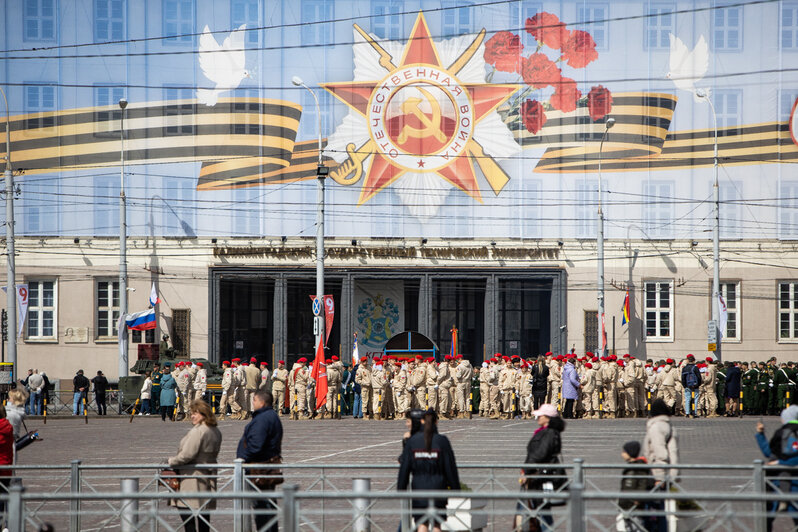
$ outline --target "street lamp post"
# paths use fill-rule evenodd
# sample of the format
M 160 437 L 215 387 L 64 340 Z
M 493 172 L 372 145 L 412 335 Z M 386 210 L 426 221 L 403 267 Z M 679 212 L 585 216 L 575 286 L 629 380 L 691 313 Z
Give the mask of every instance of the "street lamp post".
M 120 316 L 117 326 L 124 329 L 119 331 L 119 356 L 118 365 L 119 377 L 128 377 L 128 338 L 125 321 L 128 310 L 127 285 L 126 240 L 126 234 L 127 230 L 126 217 L 125 172 L 124 142 L 125 138 L 124 120 L 125 110 L 128 104 L 127 99 L 120 99 L 118 103 L 121 109 L 120 132 L 120 139 L 121 143 L 120 154 L 120 245 L 119 259 L 120 257 L 119 274 Z
M 5 92 L 0 88 L 5 103 L 6 117 L 6 138 L 5 169 L 4 173 L 6 201 L 6 236 L 7 258 L 7 287 L 6 291 L 7 305 L 8 362 L 12 364 L 12 378 L 17 379 L 16 367 L 17 357 L 17 300 L 15 270 L 15 233 L 14 210 L 14 187 L 11 161 L 10 136 L 10 120 L 8 104 Z
M 324 297 L 324 256 L 325 252 L 324 243 L 324 218 L 325 196 L 325 181 L 329 169 L 322 164 L 322 124 L 320 104 L 315 92 L 306 85 L 301 78 L 295 75 L 292 79 L 293 85 L 307 89 L 313 97 L 317 109 L 318 125 L 318 150 L 317 181 L 318 185 L 317 206 L 316 261 L 316 292 L 317 304 L 321 305 L 321 315 L 315 317 L 316 345 L 325 338 Z
M 697 89 L 696 94 L 698 97 L 704 99 L 710 106 L 712 112 L 714 133 L 713 160 L 713 217 L 714 221 L 713 228 L 713 253 L 712 320 L 714 321 L 716 329 L 716 347 L 715 356 L 719 362 L 722 360 L 721 350 L 722 336 L 725 331 L 719 331 L 720 321 L 720 310 L 719 305 L 720 287 L 719 256 L 719 189 L 718 166 L 719 161 L 718 152 L 718 139 L 717 118 L 714 106 L 708 92 L 702 89 Z
M 598 303 L 598 323 L 599 345 L 602 357 L 607 355 L 607 346 L 604 340 L 604 326 L 605 304 L 604 285 L 605 287 L 604 272 L 604 219 L 602 207 L 602 178 L 601 171 L 603 144 L 607 136 L 609 129 L 613 127 L 615 123 L 615 118 L 608 118 L 605 124 L 605 128 L 600 143 L 598 166 L 598 198 L 597 221 L 598 225 L 597 230 L 597 245 L 598 265 L 597 269 L 598 291 L 597 295 Z

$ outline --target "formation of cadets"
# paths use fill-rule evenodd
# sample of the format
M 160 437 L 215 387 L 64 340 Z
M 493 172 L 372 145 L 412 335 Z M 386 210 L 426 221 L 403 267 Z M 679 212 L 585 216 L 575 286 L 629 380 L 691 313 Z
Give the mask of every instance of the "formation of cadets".
M 685 400 L 695 403 L 695 414 L 708 417 L 744 414 L 775 414 L 790 404 L 795 394 L 798 370 L 792 362 L 777 365 L 775 357 L 767 362 L 728 362 L 724 365 L 709 357 L 697 364 L 692 354 L 679 361 L 670 358 L 656 362 L 640 360 L 630 355 L 554 355 L 550 352 L 535 359 L 496 355 L 474 368 L 466 357 L 446 355 L 441 362 L 418 355 L 410 359 L 385 355 L 371 359 L 364 356 L 352 370 L 335 356 L 325 361 L 328 386 L 325 403 L 316 411 L 316 389 L 307 358 L 299 358 L 289 371 L 282 360 L 271 373 L 267 363 L 251 358 L 249 364 L 238 358 L 223 362 L 222 392 L 219 409 L 220 419 L 229 412 L 230 419 L 247 419 L 250 415 L 252 394 L 261 387 L 274 393 L 276 412 L 298 419 L 319 418 L 340 418 L 341 414 L 372 419 L 401 419 L 411 408 L 434 409 L 443 419 L 470 418 L 473 414 L 496 419 L 531 418 L 533 410 L 543 403 L 556 404 L 566 417 L 579 418 L 644 417 L 651 400 L 662 398 L 675 415 L 691 414 L 685 407 Z M 206 375 L 201 363 L 180 362 L 173 370 L 180 398 L 178 412 L 186 413 L 186 405 L 192 400 L 206 395 Z M 685 371 L 696 375 L 685 395 Z

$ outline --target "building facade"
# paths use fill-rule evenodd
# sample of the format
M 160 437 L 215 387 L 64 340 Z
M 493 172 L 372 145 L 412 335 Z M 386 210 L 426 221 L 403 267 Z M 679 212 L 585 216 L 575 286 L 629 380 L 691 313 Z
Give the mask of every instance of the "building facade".
M 224 0 L 27 0 L 2 6 L 2 86 L 9 97 L 12 165 L 20 190 L 16 200 L 17 282 L 28 284 L 30 302 L 18 348 L 20 367 L 42 367 L 67 378 L 79 367 L 115 374 L 119 315 L 118 248 L 121 156 L 128 207 L 129 312 L 145 310 L 153 283 L 160 294 L 157 331 L 130 333 L 131 353 L 169 333 L 178 351 L 219 361 L 236 353 L 271 361 L 313 352 L 310 295 L 315 292 L 316 174 L 319 136 L 329 176 L 325 195 L 326 289 L 337 304 L 328 343 L 332 354 L 350 353 L 355 331 L 362 351 L 375 353 L 397 331 L 418 330 L 449 351 L 452 326 L 459 330 L 459 350 L 477 363 L 496 351 L 521 355 L 597 349 L 597 212 L 599 192 L 605 220 L 605 326 L 610 348 L 648 358 L 706 353 L 712 294 L 713 148 L 717 140 L 721 247 L 721 291 L 728 309 L 722 352 L 723 359 L 795 358 L 797 299 L 798 184 L 796 135 L 791 127 L 798 95 L 798 1 L 743 5 L 714 2 L 675 2 L 367 0 Z M 622 304 L 628 292 L 631 322 L 622 325 Z

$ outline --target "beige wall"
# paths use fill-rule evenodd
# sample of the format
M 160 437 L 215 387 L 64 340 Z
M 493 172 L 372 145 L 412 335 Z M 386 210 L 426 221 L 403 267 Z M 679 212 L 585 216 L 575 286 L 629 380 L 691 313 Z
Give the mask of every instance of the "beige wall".
M 608 336 L 612 346 L 612 316 L 616 317 L 616 350 L 650 358 L 681 357 L 690 352 L 699 357 L 706 357 L 706 328 L 710 313 L 712 255 L 709 241 L 694 245 L 687 241 L 655 242 L 632 241 L 630 247 L 638 252 L 630 275 L 636 288 L 633 319 L 631 327 L 621 325 L 621 307 L 630 272 L 629 245 L 624 241 L 608 241 L 605 248 L 606 305 Z M 20 339 L 18 350 L 19 371 L 36 366 L 55 378 L 71 378 L 80 367 L 90 376 L 100 368 L 112 379 L 117 379 L 117 342 L 104 343 L 95 338 L 95 278 L 116 278 L 118 269 L 117 240 L 95 238 L 75 244 L 71 239 L 18 239 L 17 280 L 58 277 L 58 341 L 41 343 Z M 147 309 L 151 282 L 158 279 L 160 298 L 157 342 L 162 331 L 168 330 L 173 308 L 191 308 L 191 355 L 206 356 L 208 343 L 208 278 L 210 266 L 313 266 L 313 256 L 297 254 L 214 257 L 212 243 L 207 239 L 186 240 L 168 239 L 130 239 L 128 246 L 129 285 L 137 289 L 129 294 L 129 312 Z M 359 247 L 377 251 L 366 256 L 334 257 L 326 260 L 329 267 L 417 266 L 440 269 L 450 267 L 564 267 L 568 273 L 567 318 L 568 346 L 584 351 L 584 310 L 596 310 L 596 281 L 595 241 L 540 242 L 499 241 L 495 244 L 470 240 L 430 241 L 425 244 L 428 249 L 487 248 L 489 257 L 476 261 L 466 258 L 394 258 L 379 257 L 388 244 L 395 249 L 408 245 L 420 247 L 420 242 L 360 240 Z M 796 344 L 777 342 L 777 280 L 792 279 L 798 256 L 794 244 L 772 241 L 747 243 L 735 242 L 722 245 L 722 281 L 741 281 L 741 341 L 724 343 L 724 359 L 762 359 L 774 354 L 781 359 L 796 358 Z M 642 282 L 653 279 L 674 280 L 674 341 L 644 342 L 642 326 L 643 301 Z M 217 246 L 283 246 L 279 240 L 221 240 Z M 67 343 L 64 334 L 68 328 L 89 327 L 88 343 Z M 496 258 L 493 249 L 532 250 L 531 258 Z M 283 247 L 287 250 L 306 249 L 314 244 L 312 239 L 291 239 Z M 328 246 L 351 246 L 349 240 L 328 240 Z M 130 361 L 136 361 L 135 344 L 131 344 Z M 1 280 L 7 268 L 2 264 Z

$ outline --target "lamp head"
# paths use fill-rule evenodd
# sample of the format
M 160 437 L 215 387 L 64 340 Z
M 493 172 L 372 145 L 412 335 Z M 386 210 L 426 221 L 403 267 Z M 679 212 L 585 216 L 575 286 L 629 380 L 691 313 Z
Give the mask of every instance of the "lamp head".
M 123 98 L 119 100 L 118 104 L 120 108 L 124 110 L 127 107 L 128 103 L 126 99 Z
M 613 118 L 608 118 L 605 124 L 605 127 L 607 130 L 611 128 L 615 125 L 616 120 Z
M 293 85 L 298 86 L 303 86 L 304 84 L 303 80 L 301 78 L 297 76 L 293 76 L 291 80 Z

